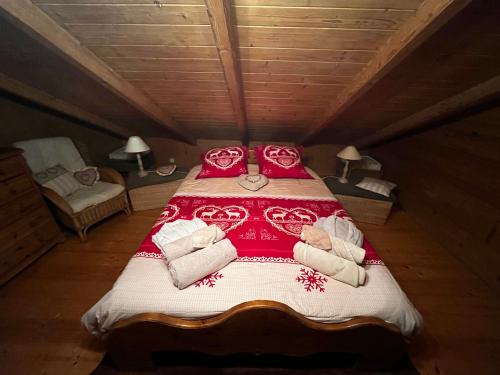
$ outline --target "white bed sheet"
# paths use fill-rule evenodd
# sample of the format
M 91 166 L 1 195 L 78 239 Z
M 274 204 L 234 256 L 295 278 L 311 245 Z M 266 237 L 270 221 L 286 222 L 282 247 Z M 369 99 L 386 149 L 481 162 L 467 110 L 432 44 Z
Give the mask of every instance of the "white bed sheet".
M 366 265 L 367 280 L 364 286 L 355 288 L 319 274 L 299 264 L 281 263 L 233 262 L 219 272 L 223 276 L 209 279 L 198 285 L 194 284 L 183 290 L 178 290 L 173 284 L 165 263 L 162 259 L 136 257 L 131 259 L 111 290 L 82 317 L 82 324 L 94 335 L 106 334 L 117 321 L 142 313 L 156 312 L 187 319 L 207 318 L 221 313 L 241 303 L 253 300 L 271 300 L 283 303 L 312 320 L 327 323 L 346 321 L 354 317 L 369 316 L 376 317 L 398 326 L 403 334 L 410 335 L 422 326 L 422 318 L 384 265 Z M 177 195 L 222 196 L 284 196 L 333 198 L 332 194 L 314 171 L 308 170 L 314 178 L 310 180 L 280 179 L 271 179 L 267 186 L 256 192 L 247 191 L 238 185 L 235 178 L 195 179 L 200 167 L 192 169 L 178 190 Z M 255 172 L 256 166 L 250 165 L 250 173 Z

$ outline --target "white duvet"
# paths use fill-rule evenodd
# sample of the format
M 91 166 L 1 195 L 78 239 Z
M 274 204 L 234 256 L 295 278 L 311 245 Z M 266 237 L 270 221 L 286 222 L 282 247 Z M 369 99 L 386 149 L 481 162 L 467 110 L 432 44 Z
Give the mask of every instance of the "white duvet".
M 182 290 L 178 290 L 173 283 L 163 259 L 135 257 L 131 259 L 111 290 L 82 317 L 82 324 L 94 335 L 106 334 L 117 321 L 142 313 L 155 312 L 181 318 L 192 319 L 205 318 L 217 315 L 241 303 L 253 300 L 270 300 L 283 303 L 311 320 L 327 323 L 346 321 L 354 317 L 369 316 L 376 317 L 398 326 L 403 334 L 410 335 L 420 328 L 422 323 L 421 316 L 408 299 L 386 267 L 378 264 L 365 266 L 367 278 L 364 286 L 354 288 L 313 271 L 299 264 L 284 263 L 232 262 L 219 272 Z M 281 196 L 320 197 L 333 197 L 316 173 L 308 170 L 316 179 L 311 180 L 271 179 L 268 185 L 256 192 L 247 191 L 236 183 L 228 182 L 233 179 L 195 179 L 200 167 L 192 169 L 179 189 L 178 194 L 207 196 L 212 195 Z M 255 166 L 250 165 L 250 173 L 255 172 Z

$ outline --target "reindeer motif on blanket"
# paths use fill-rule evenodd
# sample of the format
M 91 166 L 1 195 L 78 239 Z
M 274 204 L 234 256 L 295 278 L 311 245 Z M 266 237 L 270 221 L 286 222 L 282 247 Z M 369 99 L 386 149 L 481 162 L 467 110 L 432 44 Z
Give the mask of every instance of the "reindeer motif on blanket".
M 229 209 L 225 211 L 229 219 L 239 219 L 241 217 L 241 213 L 236 211 L 232 211 Z
M 303 221 L 312 221 L 311 217 L 309 216 L 311 215 L 306 215 L 302 214 L 299 212 L 295 212 L 293 213 Z
M 277 220 L 278 219 L 283 220 L 285 219 L 285 215 L 288 213 L 284 212 L 280 212 L 278 213 L 272 213 L 271 215 L 273 220 Z
M 212 209 L 202 212 L 200 216 L 201 219 L 206 218 L 212 219 L 212 218 L 216 212 L 217 213 L 219 210 L 215 208 L 212 208 Z

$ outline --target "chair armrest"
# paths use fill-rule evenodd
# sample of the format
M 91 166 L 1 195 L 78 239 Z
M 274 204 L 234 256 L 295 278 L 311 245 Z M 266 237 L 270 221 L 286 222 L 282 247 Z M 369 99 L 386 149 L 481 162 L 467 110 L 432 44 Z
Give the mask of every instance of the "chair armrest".
M 98 168 L 98 169 L 100 177 L 101 180 L 107 182 L 112 183 L 119 184 L 125 187 L 126 186 L 125 181 L 123 177 L 120 173 L 115 170 L 111 168 L 101 167 Z
M 71 207 L 66 201 L 63 197 L 58 194 L 53 190 L 45 187 L 40 187 L 42 194 L 57 207 L 62 211 L 68 214 L 69 215 L 73 215 L 74 213 L 73 209 Z

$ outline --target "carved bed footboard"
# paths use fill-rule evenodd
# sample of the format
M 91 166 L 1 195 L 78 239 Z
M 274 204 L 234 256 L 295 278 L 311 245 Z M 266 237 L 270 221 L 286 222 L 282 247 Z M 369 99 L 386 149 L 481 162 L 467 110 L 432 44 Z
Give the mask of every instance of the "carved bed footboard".
M 240 353 L 272 353 L 296 356 L 302 356 L 323 352 L 360 353 L 361 365 L 386 367 L 398 360 L 406 353 L 407 347 L 405 339 L 397 327 L 377 318 L 361 317 L 340 323 L 318 323 L 306 318 L 282 303 L 261 300 L 242 303 L 219 315 L 208 319 L 188 320 L 172 317 L 158 313 L 145 313 L 117 322 L 106 338 L 107 350 L 119 368 L 153 368 L 152 353 L 160 351 L 196 351 L 208 354 L 221 355 Z

